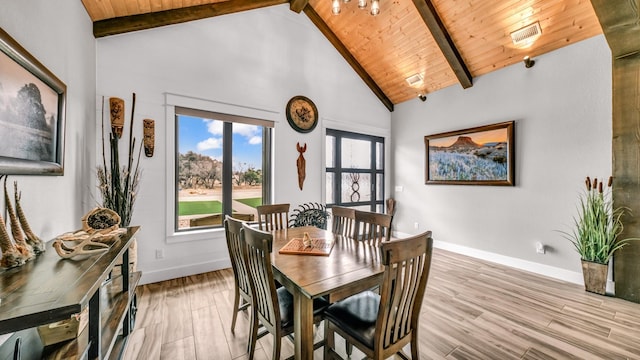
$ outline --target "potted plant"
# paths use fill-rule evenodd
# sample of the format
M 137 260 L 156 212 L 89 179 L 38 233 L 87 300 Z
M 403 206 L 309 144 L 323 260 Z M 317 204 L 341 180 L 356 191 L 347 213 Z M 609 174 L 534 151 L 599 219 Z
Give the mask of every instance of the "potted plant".
M 126 227 L 130 225 L 139 184 L 141 171 L 139 166 L 142 143 L 136 148 L 136 139 L 133 135 L 134 114 L 137 94 L 133 93 L 132 98 L 131 117 L 128 138 L 126 165 L 120 165 L 120 154 L 119 141 L 122 136 L 125 123 L 124 100 L 113 97 L 109 99 L 110 110 L 111 130 L 109 134 L 109 155 L 108 160 L 105 153 L 104 108 L 102 112 L 102 155 L 103 163 L 97 167 L 98 186 L 102 200 L 102 207 L 115 211 L 121 218 L 120 227 Z M 135 271 L 137 260 L 137 242 L 134 238 L 131 244 L 129 254 L 129 259 Z
M 631 241 L 638 240 L 637 238 L 617 239 L 623 230 L 622 218 L 627 209 L 622 207 L 614 208 L 611 189 L 613 178 L 610 176 L 605 188 L 604 182 L 587 177 L 585 182 L 586 190 L 579 198 L 578 216 L 574 218 L 574 228 L 572 232 L 563 232 L 566 238 L 571 241 L 581 257 L 583 274 L 586 291 L 592 292 L 604 295 L 606 287 L 609 262 L 615 252 Z

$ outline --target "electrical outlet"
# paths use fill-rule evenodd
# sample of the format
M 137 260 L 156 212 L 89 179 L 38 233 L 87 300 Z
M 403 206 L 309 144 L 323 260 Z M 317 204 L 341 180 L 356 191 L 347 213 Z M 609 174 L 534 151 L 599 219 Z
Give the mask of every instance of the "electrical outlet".
M 536 245 L 536 252 L 539 254 L 545 254 L 545 247 L 541 242 L 537 242 Z
M 400 186 L 395 186 L 395 192 L 403 192 L 403 186 L 399 185 Z
M 419 229 L 419 224 L 420 223 L 416 222 L 414 224 L 414 229 Z
M 164 250 L 162 249 L 156 249 L 156 259 L 164 259 Z

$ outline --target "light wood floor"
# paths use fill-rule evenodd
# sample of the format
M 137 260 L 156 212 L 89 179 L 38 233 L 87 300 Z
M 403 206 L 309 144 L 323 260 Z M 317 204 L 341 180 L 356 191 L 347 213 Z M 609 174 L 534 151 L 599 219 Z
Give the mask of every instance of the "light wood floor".
M 428 359 L 640 359 L 640 305 L 615 298 L 586 293 L 581 286 L 562 282 L 437 249 L 434 253 L 431 273 L 421 315 L 419 339 L 420 358 Z M 124 359 L 245 359 L 248 324 L 247 314 L 240 312 L 234 336 L 230 330 L 233 294 L 233 275 L 230 269 L 219 271 L 142 286 L 139 290 L 139 309 L 135 329 L 130 338 Z M 272 337 L 268 335 L 259 341 L 256 359 L 268 359 L 271 355 Z M 283 358 L 294 353 L 289 339 L 283 339 Z M 321 349 L 315 352 L 316 359 L 322 359 Z M 353 359 L 362 359 L 362 354 L 354 352 Z

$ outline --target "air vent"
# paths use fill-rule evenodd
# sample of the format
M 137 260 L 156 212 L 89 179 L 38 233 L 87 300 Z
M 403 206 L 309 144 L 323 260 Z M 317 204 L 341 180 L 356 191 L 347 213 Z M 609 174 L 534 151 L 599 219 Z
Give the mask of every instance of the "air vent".
M 520 46 L 524 46 L 532 44 L 541 34 L 541 28 L 539 22 L 534 23 L 522 28 L 515 31 L 510 34 L 514 45 Z
M 422 84 L 423 82 L 423 78 L 421 74 L 415 74 L 405 79 L 410 86 L 418 86 Z

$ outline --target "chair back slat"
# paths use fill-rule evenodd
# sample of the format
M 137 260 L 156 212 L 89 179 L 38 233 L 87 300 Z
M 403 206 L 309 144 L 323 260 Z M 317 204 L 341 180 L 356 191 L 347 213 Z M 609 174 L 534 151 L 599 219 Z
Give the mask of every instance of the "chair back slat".
M 363 241 L 365 241 L 372 245 L 379 245 L 383 242 L 390 240 L 391 236 L 391 227 L 392 215 L 356 210 L 355 213 L 354 238 Z
M 243 222 L 227 215 L 224 224 L 227 246 L 230 257 L 235 283 L 243 297 L 250 298 L 251 294 L 246 264 L 243 260 L 241 246 L 241 233 Z
M 431 263 L 433 241 L 430 231 L 409 238 L 384 242 L 381 246 L 381 254 L 382 262 L 385 266 L 385 272 L 380 292 L 381 297 L 379 315 L 376 324 L 377 339 L 373 342 L 382 349 L 387 348 L 409 336 L 417 329 L 420 310 L 423 299 Z
M 332 215 L 332 232 L 335 234 L 339 234 L 343 236 L 349 237 L 353 237 L 354 226 L 355 220 L 355 209 L 337 206 L 331 207 Z
M 288 227 L 289 221 L 289 214 L 290 204 L 274 204 L 270 205 L 263 205 L 257 206 L 258 219 L 259 229 L 265 231 L 270 231 L 284 229 Z
M 275 329 L 280 329 L 281 323 L 281 318 L 271 262 L 271 255 L 273 243 L 273 235 L 264 231 L 256 230 L 244 224 L 241 238 L 243 242 L 247 267 L 250 278 L 250 286 L 252 290 L 253 302 L 255 310 L 261 322 L 271 333 L 275 333 Z

